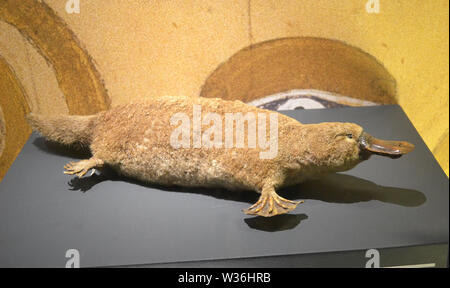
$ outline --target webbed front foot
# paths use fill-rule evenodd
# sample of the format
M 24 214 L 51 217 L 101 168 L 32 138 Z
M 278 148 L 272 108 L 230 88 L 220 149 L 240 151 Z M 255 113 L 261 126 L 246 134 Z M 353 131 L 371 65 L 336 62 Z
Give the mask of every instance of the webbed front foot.
M 70 162 L 64 166 L 65 172 L 64 170 L 64 174 L 68 174 L 71 175 L 75 174 L 76 175 L 80 178 L 84 176 L 89 170 L 94 169 L 92 175 L 95 171 L 95 168 L 99 168 L 103 166 L 104 162 L 98 158 L 92 157 L 92 158 L 75 162 Z
M 273 216 L 287 213 L 295 209 L 297 205 L 302 203 L 305 201 L 294 201 L 286 199 L 278 195 L 273 187 L 264 189 L 263 190 L 260 197 L 258 201 L 247 209 L 243 210 L 245 214 L 253 215 L 257 215 L 265 217 L 271 217 Z

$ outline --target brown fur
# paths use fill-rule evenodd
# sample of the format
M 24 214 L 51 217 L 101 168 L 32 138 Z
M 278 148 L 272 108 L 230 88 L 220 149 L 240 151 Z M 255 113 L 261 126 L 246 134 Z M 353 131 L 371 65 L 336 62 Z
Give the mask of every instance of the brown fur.
M 33 130 L 38 132 L 47 139 L 56 142 L 67 145 L 75 145 L 88 146 L 92 141 L 92 135 L 98 115 L 88 116 L 49 115 L 38 115 L 33 113 L 27 114 L 27 120 Z
M 262 193 L 259 204 L 245 213 L 267 216 L 285 213 L 294 209 L 298 203 L 277 196 L 274 190 L 280 187 L 297 183 L 327 173 L 348 170 L 360 162 L 358 139 L 363 130 L 360 126 L 350 123 L 326 123 L 306 125 L 284 115 L 278 113 L 278 155 L 272 159 L 259 159 L 260 148 L 173 148 L 169 141 L 171 133 L 176 127 L 169 124 L 170 117 L 176 113 L 184 112 L 192 119 L 193 104 L 201 105 L 203 118 L 207 112 L 217 113 L 223 118 L 226 113 L 235 112 L 248 113 L 277 113 L 249 106 L 239 101 L 227 101 L 219 99 L 167 97 L 162 97 L 151 102 L 134 103 L 116 107 L 92 116 L 43 116 L 31 114 L 28 119 L 33 129 L 38 131 L 46 138 L 66 144 L 81 143 L 88 146 L 91 150 L 93 157 L 83 162 L 71 163 L 66 166 L 67 174 L 76 174 L 81 177 L 90 169 L 107 164 L 124 175 L 142 180 L 165 185 L 220 187 L 231 189 L 249 189 Z M 353 134 L 353 139 L 348 139 L 347 134 Z M 202 126 L 202 132 L 209 127 Z

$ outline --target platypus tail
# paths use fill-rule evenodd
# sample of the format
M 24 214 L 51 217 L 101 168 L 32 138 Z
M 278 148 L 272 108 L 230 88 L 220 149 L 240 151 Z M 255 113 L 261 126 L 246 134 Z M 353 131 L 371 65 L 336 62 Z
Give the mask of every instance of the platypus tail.
M 40 115 L 31 113 L 26 116 L 28 122 L 33 130 L 38 132 L 47 139 L 53 141 L 63 144 L 69 145 L 73 144 L 83 146 L 87 146 L 91 143 L 93 131 L 94 130 L 99 114 L 86 116 L 54 115 Z

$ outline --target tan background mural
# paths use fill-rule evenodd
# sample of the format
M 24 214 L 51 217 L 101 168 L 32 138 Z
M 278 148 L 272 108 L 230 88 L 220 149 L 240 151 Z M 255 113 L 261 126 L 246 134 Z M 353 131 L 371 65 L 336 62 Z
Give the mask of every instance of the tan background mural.
M 311 89 L 330 92 L 336 95 L 344 95 L 359 101 L 353 101 L 353 103 L 363 105 L 363 101 L 382 104 L 397 104 L 396 91 L 396 81 L 383 66 L 372 56 L 357 48 L 339 41 L 320 38 L 306 37 L 292 37 L 261 42 L 242 49 L 217 68 L 206 80 L 202 88 L 200 95 L 204 97 L 216 97 L 233 100 L 239 99 L 245 102 L 249 102 L 277 93 L 298 89 Z M 343 104 L 353 104 L 346 101 L 339 101 Z
M 25 91 L 9 66 L 4 59 L 0 55 L 0 90 L 2 94 L 0 98 L 0 106 L 2 110 L 0 114 L 0 137 L 2 137 L 0 142 L 2 153 L 0 156 L 0 177 L 3 177 L 8 168 L 20 151 L 20 149 L 26 141 L 31 130 L 24 118 L 26 114 L 30 112 L 30 110 L 26 100 Z
M 364 0 L 301 0 L 177 1 L 173 0 L 135 1 L 104 0 L 92 1 L 80 0 L 80 13 L 67 13 L 65 0 L 25 1 L 0 0 L 0 53 L 3 65 L 0 71 L 0 83 L 11 88 L 0 90 L 1 107 L 6 128 L 5 143 L 0 169 L 4 173 L 30 132 L 21 122 L 26 108 L 41 113 L 59 113 L 88 114 L 137 99 L 172 95 L 199 96 L 206 81 L 220 66 L 242 50 L 253 44 L 257 47 L 263 42 L 286 38 L 311 37 L 333 39 L 366 53 L 388 73 L 377 74 L 370 68 L 373 73 L 365 79 L 392 76 L 395 82 L 382 81 L 371 90 L 364 86 L 369 91 L 367 96 L 346 92 L 347 96 L 376 100 L 370 91 L 379 91 L 376 87 L 384 87 L 390 101 L 398 102 L 406 112 L 448 175 L 448 86 L 448 2 L 443 0 L 429 1 L 410 0 L 380 1 L 380 13 L 367 13 Z M 16 147 L 9 151 L 8 145 Z

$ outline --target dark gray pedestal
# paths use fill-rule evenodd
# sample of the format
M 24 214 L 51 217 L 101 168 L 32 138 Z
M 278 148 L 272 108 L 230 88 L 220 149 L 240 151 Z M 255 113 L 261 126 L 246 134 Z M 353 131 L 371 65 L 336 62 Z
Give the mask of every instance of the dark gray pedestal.
M 280 191 L 285 198 L 306 200 L 293 213 L 270 218 L 250 217 L 240 211 L 258 199 L 257 193 L 201 189 L 166 188 L 146 185 L 127 179 L 120 179 L 109 173 L 79 180 L 63 174 L 63 166 L 67 162 L 83 156 L 50 144 L 33 134 L 0 185 L 0 267 L 64 267 L 67 260 L 64 255 L 68 249 L 78 249 L 82 267 L 128 265 L 184 267 L 189 266 L 251 267 L 344 266 L 365 267 L 365 251 L 376 247 L 381 254 L 381 266 L 433 263 L 438 266 L 446 266 L 448 252 L 449 206 L 448 179 L 399 106 L 292 111 L 285 113 L 305 123 L 332 121 L 357 122 L 375 137 L 409 141 L 416 145 L 415 151 L 397 160 L 375 156 L 350 171 Z

